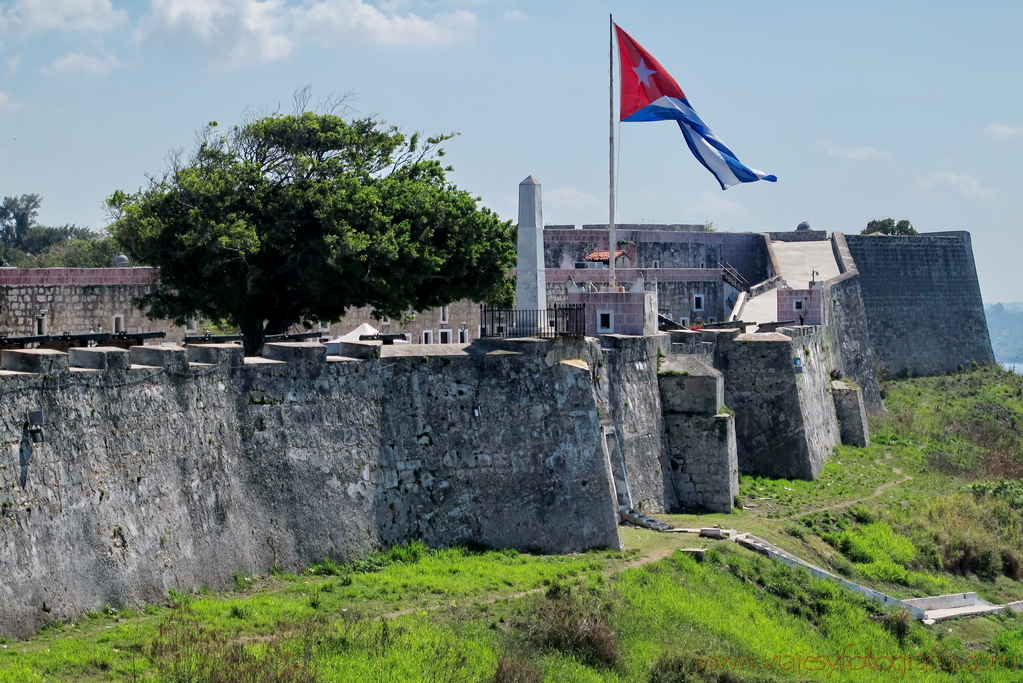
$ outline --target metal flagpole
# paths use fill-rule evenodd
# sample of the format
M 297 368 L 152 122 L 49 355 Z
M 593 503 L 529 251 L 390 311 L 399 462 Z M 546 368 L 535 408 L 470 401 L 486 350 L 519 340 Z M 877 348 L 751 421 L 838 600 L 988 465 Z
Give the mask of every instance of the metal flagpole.
M 608 243 L 609 249 L 609 287 L 616 287 L 615 263 L 616 245 L 615 214 L 615 175 L 614 152 L 614 101 L 615 97 L 614 86 L 614 28 L 613 15 L 609 15 L 610 19 L 609 42 L 609 141 L 609 231 Z

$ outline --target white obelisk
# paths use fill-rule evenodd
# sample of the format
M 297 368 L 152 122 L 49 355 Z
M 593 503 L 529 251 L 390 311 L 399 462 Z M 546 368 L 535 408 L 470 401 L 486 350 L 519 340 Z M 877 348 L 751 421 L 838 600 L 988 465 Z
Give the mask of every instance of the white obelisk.
M 519 198 L 517 244 L 516 310 L 544 311 L 537 320 L 541 322 L 547 308 L 546 295 L 546 279 L 544 257 L 541 185 L 533 176 L 529 176 L 519 184 Z M 542 320 L 541 325 L 547 324 Z

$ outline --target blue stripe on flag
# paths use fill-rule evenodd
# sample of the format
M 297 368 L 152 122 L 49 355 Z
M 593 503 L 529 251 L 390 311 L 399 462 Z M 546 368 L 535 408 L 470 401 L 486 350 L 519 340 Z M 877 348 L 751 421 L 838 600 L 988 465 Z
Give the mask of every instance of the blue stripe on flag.
M 682 131 L 690 150 L 703 166 L 715 176 L 723 190 L 733 185 L 761 180 L 777 182 L 776 176 L 752 170 L 741 163 L 733 153 L 714 134 L 703 122 L 687 102 L 679 102 L 673 107 L 650 105 L 632 114 L 624 121 L 642 121 L 675 120 Z M 702 149 L 696 138 L 711 148 L 712 150 Z M 688 116 L 682 105 L 693 114 Z M 721 168 L 721 161 L 724 161 L 725 168 Z M 664 100 L 675 102 L 670 97 Z M 708 153 L 715 158 L 707 158 Z

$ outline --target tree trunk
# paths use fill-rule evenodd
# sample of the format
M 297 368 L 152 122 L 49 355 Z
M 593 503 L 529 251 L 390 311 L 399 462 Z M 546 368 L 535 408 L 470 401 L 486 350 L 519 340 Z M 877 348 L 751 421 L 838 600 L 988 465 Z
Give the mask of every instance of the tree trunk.
M 246 323 L 241 326 L 241 331 L 244 336 L 243 346 L 245 356 L 256 356 L 261 355 L 264 342 L 265 334 L 262 321 Z

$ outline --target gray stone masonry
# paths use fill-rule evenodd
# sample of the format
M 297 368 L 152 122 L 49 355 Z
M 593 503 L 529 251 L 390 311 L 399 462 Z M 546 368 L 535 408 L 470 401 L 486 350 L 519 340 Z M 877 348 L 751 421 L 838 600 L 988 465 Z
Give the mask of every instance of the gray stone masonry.
M 603 366 L 598 368 L 599 375 L 598 392 L 605 392 L 608 415 L 607 423 L 615 426 L 625 463 L 634 507 L 646 513 L 661 512 L 676 507 L 678 503 L 670 484 L 670 474 L 666 457 L 662 450 L 661 405 L 657 379 L 658 360 L 669 357 L 669 336 L 663 333 L 651 336 L 602 335 L 601 340 L 603 347 Z
M 858 386 L 844 381 L 837 380 L 831 382 L 831 389 L 840 426 L 841 442 L 846 445 L 865 447 L 870 445 L 869 429 L 862 391 Z
M 663 436 L 670 469 L 670 483 L 680 508 L 702 508 L 717 512 L 731 512 L 738 492 L 738 465 L 733 415 L 719 413 L 723 400 L 723 374 L 694 357 L 672 356 L 662 363 L 658 381 L 663 413 Z
M 717 415 L 724 404 L 724 389 L 723 374 L 706 363 L 694 357 L 686 356 L 673 356 L 663 359 L 658 376 L 663 413 L 687 413 L 707 415 Z M 665 384 L 666 379 L 671 379 L 670 386 Z
M 58 351 L 47 349 L 7 349 L 0 352 L 0 370 L 25 373 L 33 373 L 48 375 L 66 371 L 68 367 L 68 355 Z
M 830 355 L 815 328 L 781 328 L 798 336 L 797 340 L 780 332 L 731 335 L 718 331 L 715 366 L 725 374 L 725 403 L 734 411 L 739 467 L 740 472 L 776 478 L 815 479 L 840 437 L 833 401 L 828 394 Z
M 68 358 L 70 366 L 76 368 L 99 370 L 115 369 L 124 370 L 130 366 L 130 355 L 127 350 L 113 347 L 80 347 L 68 349 Z
M 952 372 L 970 363 L 989 364 L 994 362 L 969 232 L 961 231 L 910 236 L 846 235 L 845 240 L 859 271 L 861 292 L 871 344 L 882 369 L 893 375 L 926 375 Z
M 835 350 L 835 369 L 854 381 L 861 387 L 867 409 L 880 411 L 884 409 L 877 378 L 877 358 L 871 341 L 865 309 L 861 295 L 860 274 L 849 250 L 845 235 L 836 232 L 832 234 L 832 249 L 841 275 L 825 281 L 823 288 L 822 303 L 824 321 L 823 332 L 828 344 Z
M 240 358 L 233 349 L 210 345 L 200 348 L 132 347 L 127 365 L 123 352 L 81 349 L 74 356 L 82 367 L 68 368 L 67 354 L 7 351 L 2 353 L 0 423 L 6 434 L 7 454 L 0 461 L 0 635 L 26 637 L 46 623 L 78 618 L 87 610 L 162 601 L 169 590 L 226 589 L 235 572 L 266 572 L 272 565 L 291 571 L 328 556 L 344 562 L 391 544 L 420 539 L 433 546 L 472 543 L 553 552 L 571 552 L 597 546 L 620 548 L 617 512 L 601 428 L 602 412 L 593 384 L 600 352 L 597 340 L 543 343 L 529 353 L 486 349 L 458 356 L 399 356 L 370 360 L 324 359 L 322 347 L 274 346 L 269 355 L 291 355 L 293 362 Z M 26 413 L 42 409 L 46 419 L 44 443 L 31 443 L 24 430 Z M 627 395 L 639 403 L 640 389 L 626 388 Z M 643 441 L 649 426 L 628 438 Z

